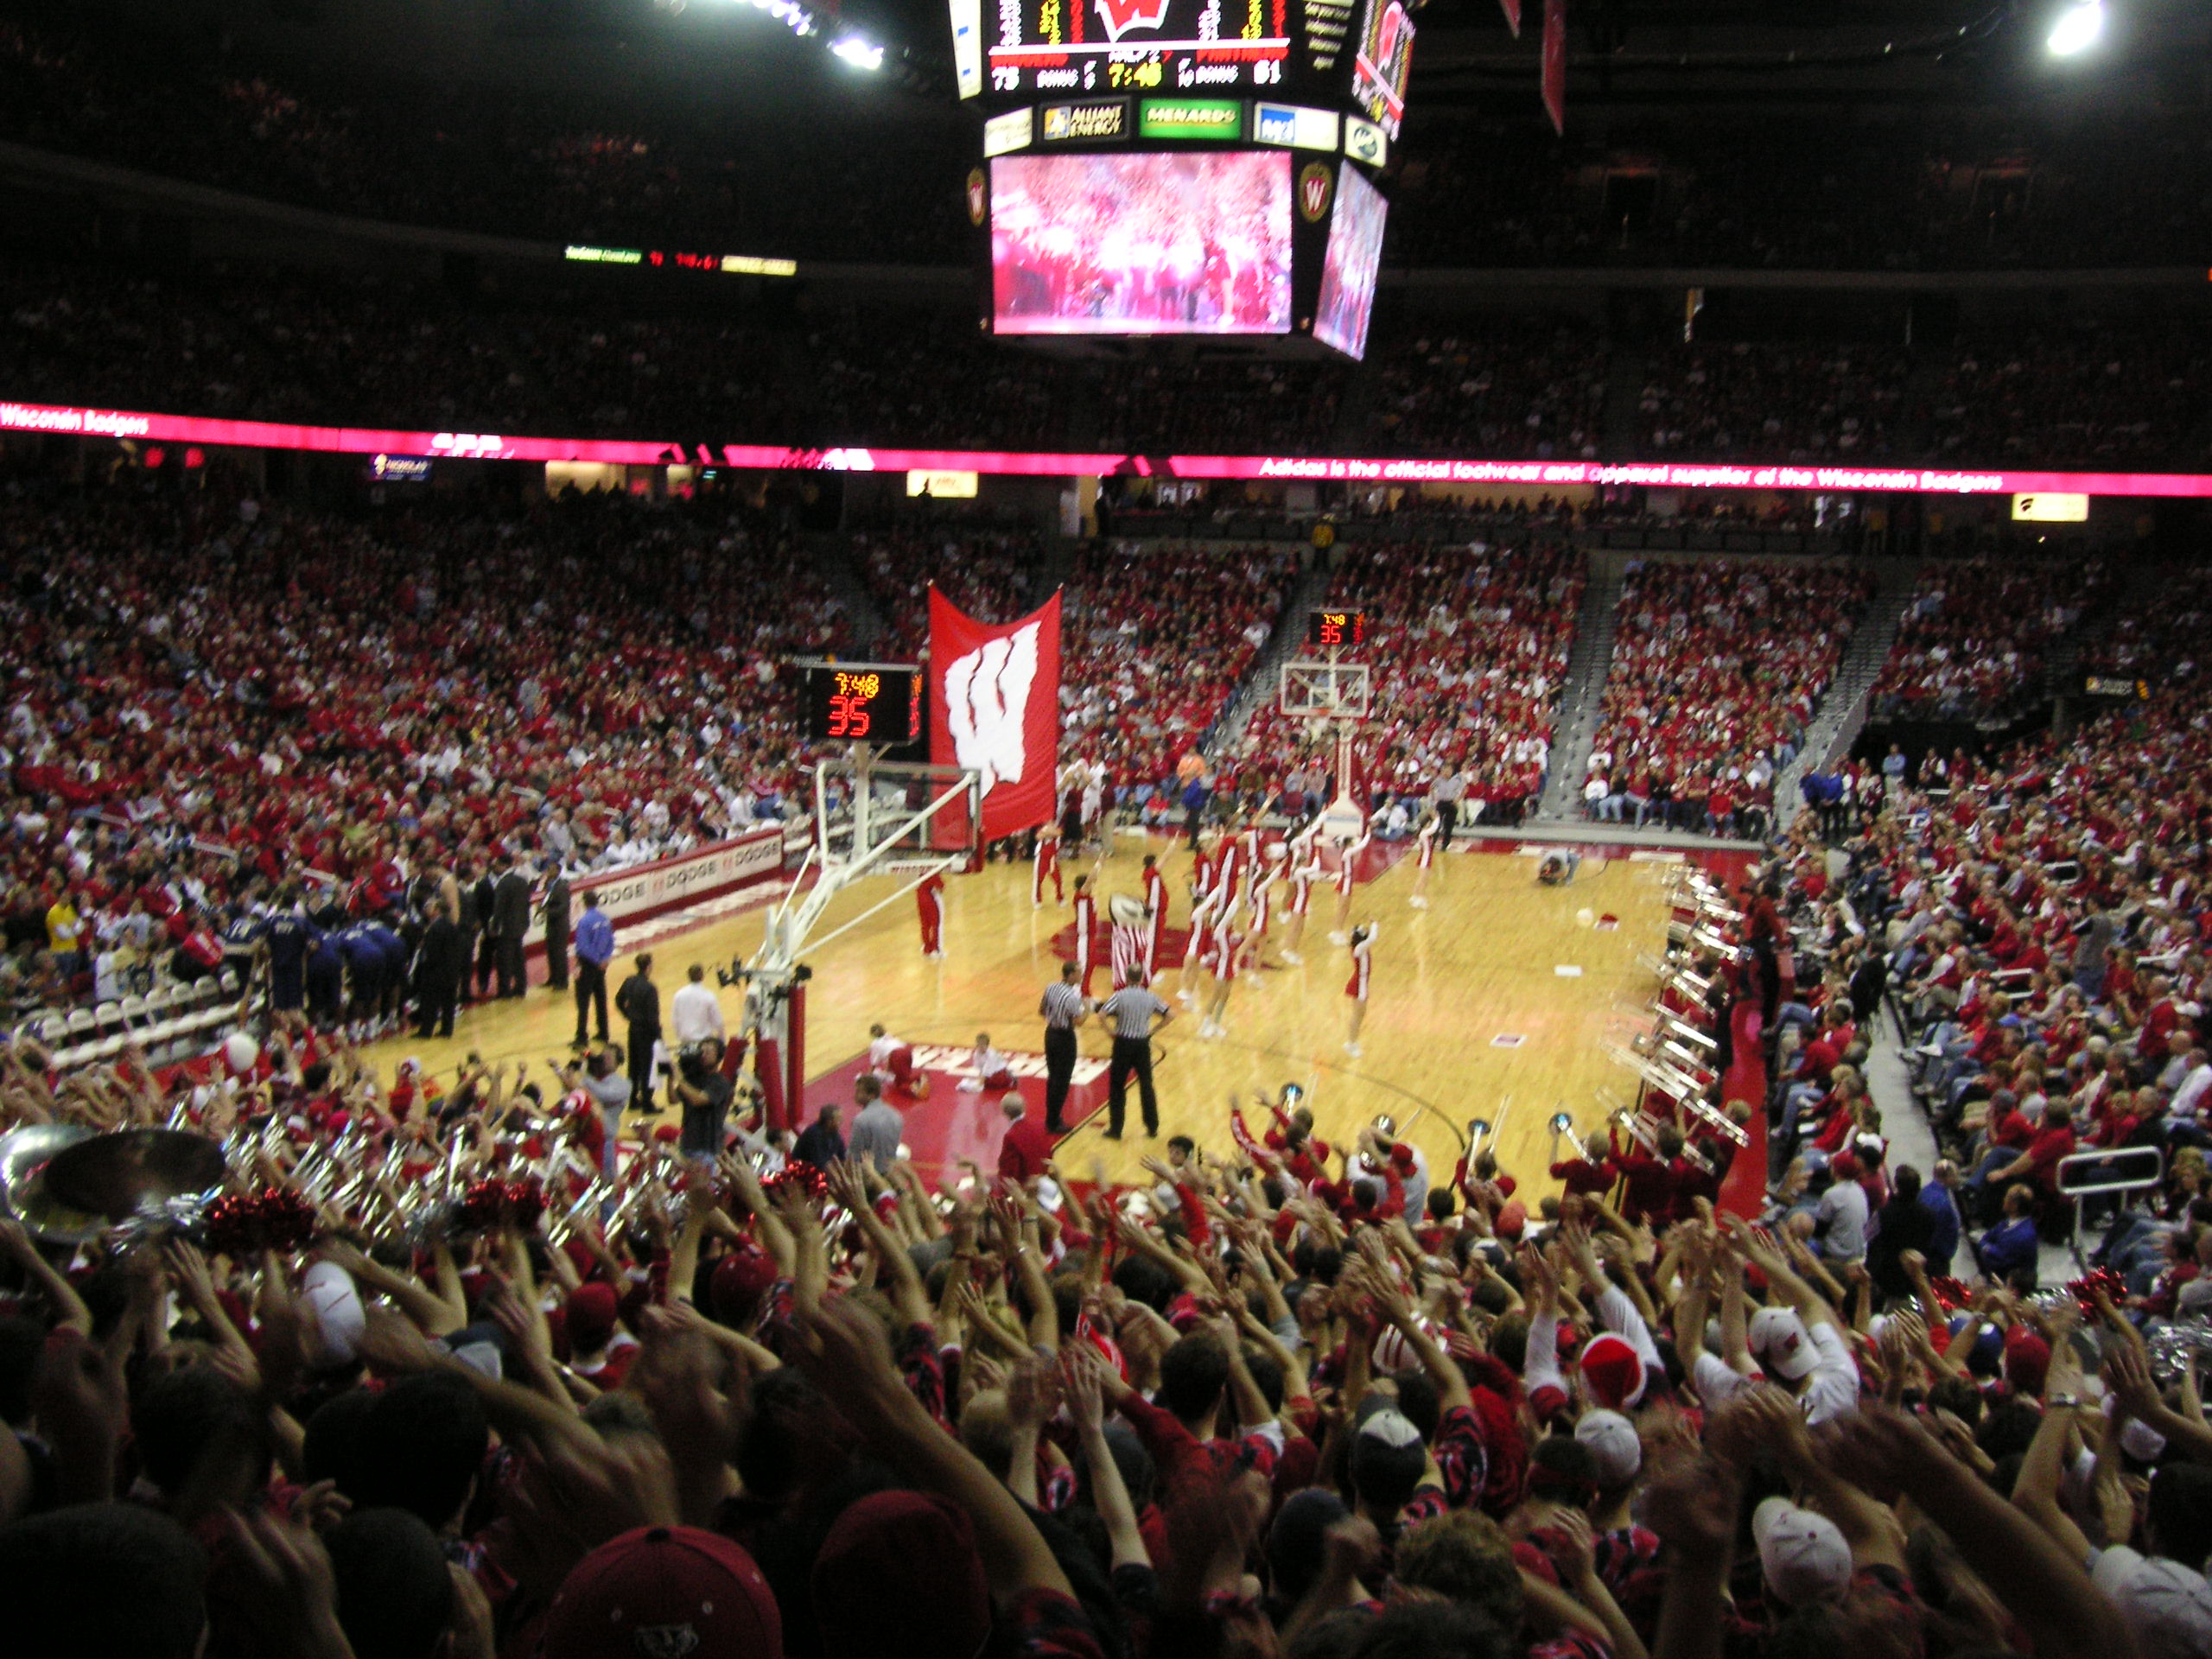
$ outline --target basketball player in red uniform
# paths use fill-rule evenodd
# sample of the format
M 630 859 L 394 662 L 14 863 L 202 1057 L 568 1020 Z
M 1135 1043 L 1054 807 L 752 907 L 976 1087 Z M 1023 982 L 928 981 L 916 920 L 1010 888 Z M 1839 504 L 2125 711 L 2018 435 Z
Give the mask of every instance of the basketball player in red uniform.
M 923 954 L 927 958 L 943 959 L 942 933 L 944 878 L 941 872 L 931 872 L 915 890 Z
M 1359 1040 L 1368 1007 L 1371 979 L 1371 953 L 1377 925 L 1371 920 L 1363 925 L 1351 935 L 1352 969 L 1345 988 L 1345 995 L 1351 1000 L 1345 1051 L 1356 1058 L 1363 1053 Z
M 1073 904 L 1075 934 L 1073 944 L 1074 960 L 1081 973 L 1080 988 L 1084 997 L 1091 995 L 1091 976 L 1094 968 L 1095 901 L 1088 891 L 1089 877 L 1078 874 L 1075 879 Z
M 1416 835 L 1416 849 L 1417 863 L 1414 890 L 1408 901 L 1410 908 L 1425 910 L 1430 906 L 1426 896 L 1435 853 L 1440 819 L 1432 812 L 1424 821 Z
M 1357 841 L 1350 837 L 1339 837 L 1338 842 L 1338 866 L 1334 878 L 1337 894 L 1336 925 L 1330 937 L 1332 943 L 1346 943 L 1353 888 L 1357 881 L 1359 860 L 1371 842 L 1372 831 L 1365 830 Z
M 1143 902 L 1147 913 L 1147 940 L 1144 956 L 1144 969 L 1147 981 L 1156 974 L 1159 945 L 1167 909 L 1167 895 L 1166 880 L 1157 867 L 1155 855 L 1146 854 L 1142 867 Z
M 1052 885 L 1055 904 L 1062 902 L 1065 897 L 1060 870 L 1060 836 L 1057 829 L 1049 825 L 1039 831 L 1033 861 L 1033 908 L 1041 908 L 1045 883 L 1048 879 Z

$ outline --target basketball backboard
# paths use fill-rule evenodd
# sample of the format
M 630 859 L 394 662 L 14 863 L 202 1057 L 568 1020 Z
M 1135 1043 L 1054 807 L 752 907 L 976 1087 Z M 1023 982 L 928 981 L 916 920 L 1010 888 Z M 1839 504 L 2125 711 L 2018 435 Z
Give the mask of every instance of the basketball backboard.
M 1365 720 L 1369 713 L 1371 697 L 1371 674 L 1367 664 L 1303 658 L 1287 662 L 1282 665 L 1279 695 L 1280 711 L 1292 718 Z
M 925 763 L 860 762 L 847 755 L 825 760 L 815 766 L 816 855 L 823 868 L 842 868 L 852 873 L 888 872 L 955 859 L 965 868 L 980 867 L 982 779 L 978 771 Z

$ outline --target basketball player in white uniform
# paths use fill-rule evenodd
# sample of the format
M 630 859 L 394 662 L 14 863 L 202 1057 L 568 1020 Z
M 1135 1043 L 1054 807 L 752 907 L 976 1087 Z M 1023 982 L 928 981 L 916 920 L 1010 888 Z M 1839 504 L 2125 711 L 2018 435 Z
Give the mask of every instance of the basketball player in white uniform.
M 1429 908 L 1427 893 L 1436 849 L 1440 822 L 1435 814 L 1432 813 L 1425 818 L 1415 836 L 1417 864 L 1413 892 L 1408 901 L 1409 907 L 1419 910 Z

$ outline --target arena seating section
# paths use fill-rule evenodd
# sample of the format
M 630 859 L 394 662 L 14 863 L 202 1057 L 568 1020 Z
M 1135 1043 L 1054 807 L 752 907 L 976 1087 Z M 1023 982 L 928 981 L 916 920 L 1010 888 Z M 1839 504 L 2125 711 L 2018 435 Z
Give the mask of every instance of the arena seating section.
M 1872 695 L 1876 717 L 1999 720 L 2009 717 L 2039 683 L 2046 650 L 2113 589 L 2115 577 L 2102 562 L 2091 559 L 2043 563 L 1979 558 L 1932 566 L 1923 575 Z
M 1584 559 L 1546 527 L 1515 524 L 1502 521 L 1492 542 L 1447 547 L 1373 540 L 1348 546 L 1325 589 L 1325 603 L 1363 610 L 1370 632 L 1360 655 L 1371 667 L 1373 736 L 1363 736 L 1360 762 L 1370 790 L 1423 792 L 1443 768 L 1461 766 L 1471 774 L 1467 799 L 1485 803 L 1485 818 L 1514 822 L 1541 787 L 1585 580 Z M 1271 699 L 1263 704 L 1224 768 L 1223 786 L 1255 803 L 1277 800 L 1287 770 L 1331 758 L 1331 739 L 1284 716 Z
M 1754 772 L 1767 774 L 1795 753 L 1818 709 L 1874 583 L 1865 570 L 1827 566 L 1788 567 L 1734 561 L 1643 563 L 1630 570 L 1618 604 L 1611 671 L 1603 694 L 1592 753 L 1610 755 L 1613 788 L 1649 799 L 1655 782 L 1665 782 L 1675 801 L 1673 815 L 1688 828 L 1711 828 L 1708 790 L 1735 804 L 1771 805 L 1770 791 Z

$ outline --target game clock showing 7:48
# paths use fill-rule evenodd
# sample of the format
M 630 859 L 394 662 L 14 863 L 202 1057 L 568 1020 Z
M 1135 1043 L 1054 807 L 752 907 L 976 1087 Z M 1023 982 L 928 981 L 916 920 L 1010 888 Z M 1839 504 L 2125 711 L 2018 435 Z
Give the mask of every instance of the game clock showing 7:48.
M 1317 609 L 1309 613 L 1308 647 L 1316 649 L 1350 648 L 1363 645 L 1365 637 L 1365 620 L 1363 612 L 1355 611 Z
M 886 746 L 908 743 L 919 734 L 923 676 L 914 665 L 862 664 L 808 664 L 804 671 L 803 723 L 804 737 L 810 741 L 863 741 Z

